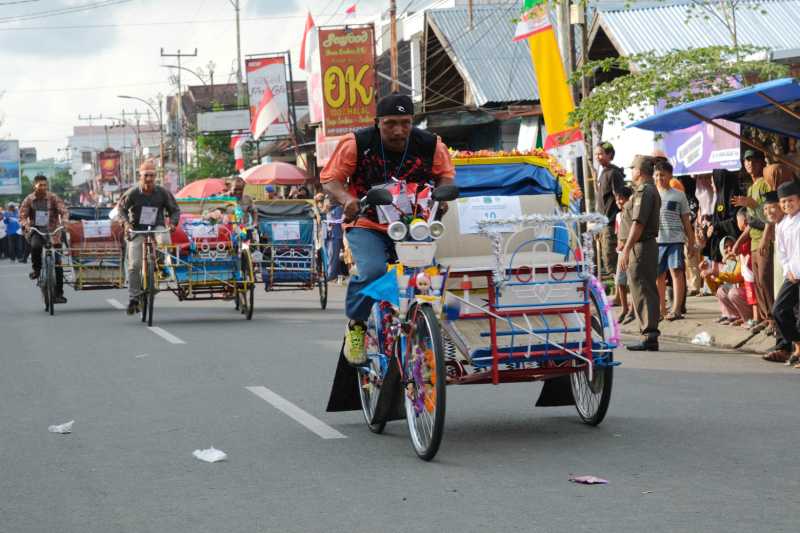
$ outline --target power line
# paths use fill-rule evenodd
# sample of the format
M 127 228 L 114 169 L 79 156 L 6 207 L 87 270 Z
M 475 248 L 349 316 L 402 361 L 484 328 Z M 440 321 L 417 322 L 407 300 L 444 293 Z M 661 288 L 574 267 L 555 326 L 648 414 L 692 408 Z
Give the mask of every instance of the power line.
M 25 90 L 5 91 L 5 94 L 21 94 L 44 93 L 53 93 L 77 91 L 84 91 L 95 90 L 112 89 L 128 87 L 136 87 L 149 86 L 164 85 L 169 82 L 159 81 L 157 82 L 151 82 L 130 84 L 110 85 L 105 86 L 83 87 L 58 88 L 54 89 L 41 89 Z
M 142 27 L 199 24 L 226 24 L 235 22 L 235 18 L 228 19 L 212 19 L 169 21 L 158 21 L 135 23 L 86 24 L 82 25 L 46 26 L 36 26 L 18 27 L 0 28 L 0 31 L 30 31 L 53 30 L 92 29 L 129 27 Z M 273 21 L 299 19 L 305 19 L 307 15 L 268 15 L 259 17 L 241 18 L 241 22 L 254 22 L 274 20 Z M 326 14 L 320 14 L 319 17 L 329 16 Z
M 82 5 L 31 13 L 0 18 L 0 23 L 17 22 L 31 20 L 81 12 L 127 3 L 132 0 L 103 0 L 101 1 Z
M 41 0 L 15 0 L 17 1 L 1 2 L 0 1 L 0 6 L 13 5 L 29 3 L 40 1 Z

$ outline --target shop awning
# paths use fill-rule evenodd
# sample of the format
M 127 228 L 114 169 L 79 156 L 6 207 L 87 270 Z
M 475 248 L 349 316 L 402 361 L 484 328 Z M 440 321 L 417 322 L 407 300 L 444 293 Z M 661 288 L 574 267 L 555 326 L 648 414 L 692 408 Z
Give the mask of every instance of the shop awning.
M 800 85 L 794 78 L 783 78 L 687 103 L 664 111 L 633 123 L 628 126 L 659 132 L 679 130 L 704 122 L 723 119 L 792 137 L 800 138 L 800 113 L 792 104 L 800 100 Z

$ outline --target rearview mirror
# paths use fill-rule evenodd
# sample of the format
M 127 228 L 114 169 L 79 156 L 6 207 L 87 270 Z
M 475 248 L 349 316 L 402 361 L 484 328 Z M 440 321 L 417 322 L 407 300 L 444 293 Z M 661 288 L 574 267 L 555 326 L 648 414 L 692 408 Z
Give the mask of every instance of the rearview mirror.
M 433 191 L 432 196 L 433 200 L 441 202 L 446 201 L 451 201 L 456 199 L 459 195 L 459 188 L 455 185 L 449 184 L 438 187 Z
M 386 189 L 381 189 L 377 188 L 375 189 L 371 189 L 367 194 L 365 199 L 366 203 L 373 206 L 390 205 L 393 203 L 393 197 L 390 191 Z

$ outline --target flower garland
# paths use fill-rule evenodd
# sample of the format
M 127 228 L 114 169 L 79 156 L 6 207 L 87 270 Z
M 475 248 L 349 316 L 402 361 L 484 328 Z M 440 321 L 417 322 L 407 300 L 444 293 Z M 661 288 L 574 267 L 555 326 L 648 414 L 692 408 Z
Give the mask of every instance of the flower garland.
M 468 151 L 450 150 L 451 157 L 455 159 L 471 159 L 492 158 L 515 157 L 532 157 L 541 159 L 545 161 L 549 169 L 558 180 L 566 196 L 573 200 L 579 200 L 582 196 L 582 191 L 573 174 L 564 169 L 558 159 L 551 154 L 540 148 L 522 151 L 516 149 L 508 151 L 494 151 L 488 150 Z

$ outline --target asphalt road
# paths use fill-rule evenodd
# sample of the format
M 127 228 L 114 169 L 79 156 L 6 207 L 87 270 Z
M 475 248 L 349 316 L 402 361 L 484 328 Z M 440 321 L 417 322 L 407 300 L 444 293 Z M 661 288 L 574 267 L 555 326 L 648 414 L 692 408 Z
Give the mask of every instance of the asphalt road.
M 425 464 L 413 455 L 404 421 L 391 423 L 382 437 L 369 433 L 359 412 L 330 414 L 325 410 L 342 331 L 342 291 L 334 287 L 330 309 L 321 312 L 314 293 L 259 293 L 254 321 L 245 322 L 228 302 L 179 303 L 171 294 L 158 296 L 155 333 L 107 301 L 126 302 L 124 291 L 66 292 L 70 303 L 57 307 L 56 317 L 46 316 L 23 265 L 0 264 L 0 533 L 221 532 L 411 532 L 415 531 L 668 532 L 797 532 L 800 515 L 799 417 L 800 373 L 744 354 L 712 352 L 672 344 L 659 354 L 633 354 L 621 349 L 608 418 L 597 428 L 582 426 L 573 408 L 533 408 L 541 384 L 449 387 L 445 438 L 435 462 Z M 193 458 L 192 451 L 213 446 L 229 454 L 226 462 L 207 464 Z M 586 486 L 569 483 L 570 474 L 591 474 L 610 480 L 607 486 Z M 49 434 L 47 426 L 75 419 L 71 435 Z M 295 418 L 298 412 L 310 415 L 302 426 Z

